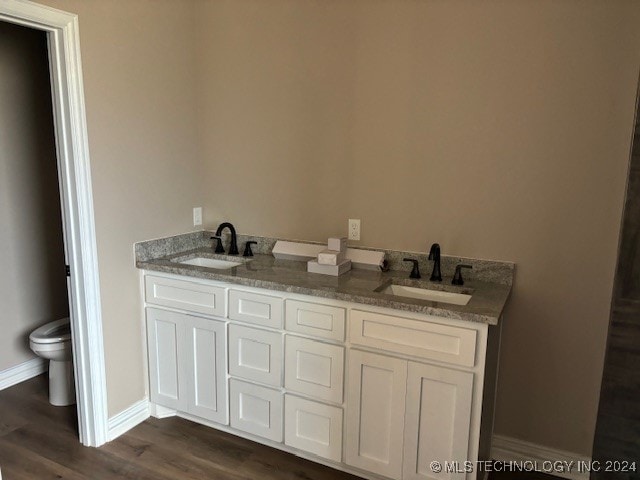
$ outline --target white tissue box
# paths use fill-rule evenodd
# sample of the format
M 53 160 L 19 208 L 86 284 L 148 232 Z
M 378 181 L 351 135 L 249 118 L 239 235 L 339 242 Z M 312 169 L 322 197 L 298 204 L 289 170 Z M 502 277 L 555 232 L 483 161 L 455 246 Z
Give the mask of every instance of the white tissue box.
M 347 248 L 347 237 L 333 237 L 328 239 L 328 250 L 331 250 L 341 252 L 346 252 Z
M 346 252 L 335 251 L 333 250 L 325 249 L 318 254 L 317 260 L 318 264 L 323 265 L 337 265 L 343 262 L 346 258 Z
M 324 265 L 318 264 L 317 260 L 310 260 L 307 264 L 307 271 L 311 273 L 316 273 L 334 276 L 338 276 L 343 274 L 351 270 L 351 260 L 345 260 L 337 265 Z

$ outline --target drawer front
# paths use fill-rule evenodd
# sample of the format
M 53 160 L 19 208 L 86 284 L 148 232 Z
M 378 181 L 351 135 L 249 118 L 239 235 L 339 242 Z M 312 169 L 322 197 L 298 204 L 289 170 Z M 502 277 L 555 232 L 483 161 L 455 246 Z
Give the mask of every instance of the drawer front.
M 285 419 L 284 426 L 285 430 L 284 439 L 285 444 L 336 462 L 340 462 L 342 455 L 342 442 L 343 412 L 342 408 L 323 404 L 287 394 L 285 398 Z
M 346 312 L 344 308 L 323 305 L 293 300 L 287 300 L 285 312 L 285 326 L 288 331 L 301 333 L 317 337 L 340 341 L 344 340 Z
M 468 367 L 472 367 L 475 363 L 476 342 L 477 330 L 449 326 L 422 321 L 356 310 L 352 310 L 350 316 L 350 339 L 352 343 L 416 356 Z
M 243 382 L 232 378 L 229 385 L 230 393 L 230 420 L 231 426 L 239 430 L 278 442 L 283 442 L 283 396 L 281 392 L 268 388 Z
M 290 390 L 335 403 L 342 403 L 343 397 L 344 363 L 344 347 L 326 344 L 313 340 L 287 335 L 285 342 L 285 387 Z
M 226 317 L 226 289 L 219 287 L 186 281 L 153 276 L 145 276 L 145 299 L 147 303 L 152 304 L 177 308 L 222 317 Z
M 236 290 L 229 290 L 229 317 L 232 319 L 273 328 L 282 328 L 283 300 L 280 298 L 271 296 Z
M 229 352 L 229 372 L 231 376 L 236 376 L 266 384 L 276 386 L 282 386 L 282 337 L 281 333 L 271 332 L 233 324 L 229 328 L 228 348 Z

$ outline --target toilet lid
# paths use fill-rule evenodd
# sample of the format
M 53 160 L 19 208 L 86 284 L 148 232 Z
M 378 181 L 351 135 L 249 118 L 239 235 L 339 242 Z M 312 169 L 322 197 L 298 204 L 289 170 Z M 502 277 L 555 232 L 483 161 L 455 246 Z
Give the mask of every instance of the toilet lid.
M 30 335 L 30 341 L 41 344 L 56 343 L 70 340 L 71 336 L 70 325 L 70 318 L 64 318 L 59 320 L 53 321 L 46 324 L 33 331 Z

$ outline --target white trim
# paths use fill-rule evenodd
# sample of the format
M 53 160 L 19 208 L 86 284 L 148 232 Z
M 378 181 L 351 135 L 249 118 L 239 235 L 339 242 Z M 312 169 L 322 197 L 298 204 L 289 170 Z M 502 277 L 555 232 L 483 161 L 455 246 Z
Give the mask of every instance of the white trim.
M 109 442 L 115 439 L 149 418 L 150 414 L 149 401 L 146 399 L 142 399 L 111 418 L 108 421 L 108 432 L 107 436 Z
M 72 269 L 69 283 L 70 309 L 80 442 L 88 446 L 99 446 L 107 441 L 107 399 L 97 254 L 90 170 L 77 15 L 68 13 L 24 0 L 1 0 L 0 5 L 0 20 L 47 31 L 58 165 L 67 261 Z
M 150 402 L 149 405 L 150 414 L 155 418 L 161 419 L 175 416 L 178 414 L 177 410 L 166 407 Z
M 585 471 L 580 471 L 578 464 L 580 461 L 582 466 L 589 465 L 591 461 L 590 457 L 570 452 L 539 445 L 521 440 L 500 435 L 494 435 L 492 446 L 492 459 L 502 461 L 514 461 L 518 462 L 529 461 L 534 462 L 542 472 L 558 477 L 575 480 L 588 480 L 589 476 L 589 472 Z M 543 463 L 547 466 L 551 464 L 544 462 L 562 462 L 556 465 L 570 465 L 571 467 L 565 471 L 556 471 L 560 469 L 552 471 L 543 471 Z
M 30 360 L 4 370 L 0 372 L 0 391 L 30 379 L 47 371 L 47 363 L 45 359 L 39 358 L 34 358 Z

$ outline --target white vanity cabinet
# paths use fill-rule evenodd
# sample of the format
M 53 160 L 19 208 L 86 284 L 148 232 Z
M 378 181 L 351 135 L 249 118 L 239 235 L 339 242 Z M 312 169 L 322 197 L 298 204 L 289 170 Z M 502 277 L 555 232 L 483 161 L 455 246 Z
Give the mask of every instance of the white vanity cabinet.
M 228 424 L 227 398 L 225 322 L 169 311 L 152 308 L 147 308 L 147 338 L 149 349 L 150 394 L 151 400 L 159 405 L 187 412 L 209 420 L 224 424 Z
M 431 462 L 438 461 L 442 465 L 459 463 L 459 471 L 469 457 L 469 440 L 472 428 L 474 373 L 458 369 L 475 365 L 477 333 L 474 329 L 428 322 L 366 311 L 351 310 L 351 342 L 364 347 L 370 346 L 386 350 L 388 354 L 369 353 L 351 349 L 349 360 L 349 398 L 347 410 L 347 463 L 394 479 L 417 480 L 449 478 L 464 479 L 466 474 L 462 472 L 435 472 L 430 468 Z M 408 352 L 414 357 L 450 363 L 450 366 L 431 364 L 396 358 Z
M 145 275 L 145 296 L 151 402 L 170 412 L 370 479 L 423 480 L 476 480 L 476 472 L 432 472 L 430 462 L 471 462 L 489 457 L 498 339 L 494 335 L 493 356 L 488 355 L 490 340 L 488 325 L 448 319 L 340 301 L 190 278 L 186 281 L 175 275 L 154 273 Z M 489 398 L 483 411 L 483 397 Z

